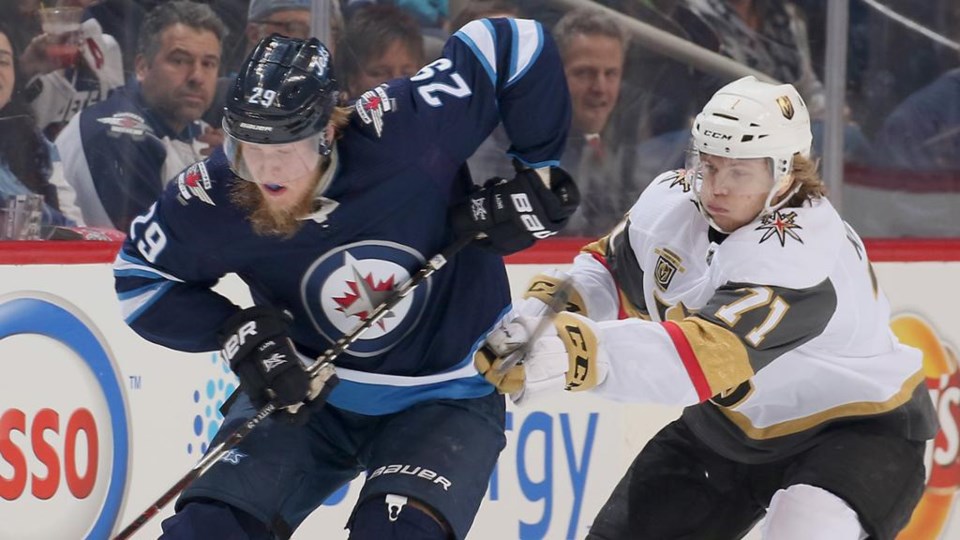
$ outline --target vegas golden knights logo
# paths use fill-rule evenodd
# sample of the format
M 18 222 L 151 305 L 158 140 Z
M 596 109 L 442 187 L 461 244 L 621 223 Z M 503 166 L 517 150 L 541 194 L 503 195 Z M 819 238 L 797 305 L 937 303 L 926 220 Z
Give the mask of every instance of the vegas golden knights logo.
M 776 99 L 779 106 L 784 117 L 789 120 L 793 118 L 795 111 L 792 103 L 789 97 L 785 96 L 781 96 Z
M 680 257 L 671 251 L 665 248 L 658 248 L 654 251 L 659 255 L 654 270 L 654 276 L 656 284 L 660 290 L 665 292 L 673 278 L 677 272 L 684 272 L 685 270 L 681 264 L 682 261 Z

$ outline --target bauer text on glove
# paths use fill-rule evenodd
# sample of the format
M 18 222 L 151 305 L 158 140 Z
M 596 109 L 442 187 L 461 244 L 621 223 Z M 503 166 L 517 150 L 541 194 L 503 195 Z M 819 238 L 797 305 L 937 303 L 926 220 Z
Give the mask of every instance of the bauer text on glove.
M 579 205 L 580 197 L 572 178 L 562 169 L 553 167 L 539 170 L 527 169 L 519 171 L 513 179 L 492 178 L 451 210 L 450 217 L 453 228 L 460 235 L 482 235 L 477 244 L 504 255 L 516 252 L 531 246 L 536 240 L 552 236 L 563 228 Z M 545 183 L 541 173 L 550 180 Z
M 316 392 L 311 386 L 311 378 L 304 368 L 288 335 L 287 321 L 277 312 L 271 309 L 259 306 L 246 309 L 236 314 L 225 322 L 218 337 L 222 347 L 221 354 L 241 381 L 241 386 L 254 404 L 261 406 L 272 400 L 281 407 L 293 405 L 313 397 Z

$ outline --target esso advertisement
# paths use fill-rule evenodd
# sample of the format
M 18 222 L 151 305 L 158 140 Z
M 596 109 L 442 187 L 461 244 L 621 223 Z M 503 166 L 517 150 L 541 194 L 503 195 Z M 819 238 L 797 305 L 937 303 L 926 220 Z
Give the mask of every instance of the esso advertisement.
M 960 376 L 955 348 L 943 340 L 931 321 L 917 314 L 899 314 L 892 319 L 891 326 L 900 341 L 923 351 L 923 361 L 927 387 L 937 412 L 940 430 L 935 439 L 927 445 L 926 460 L 927 482 L 925 492 L 915 511 L 909 524 L 898 536 L 898 540 L 934 540 L 947 537 L 944 533 L 953 510 L 957 491 L 960 486 L 960 404 Z
M 124 396 L 117 379 L 115 365 L 108 348 L 91 322 L 84 317 L 81 311 L 60 298 L 41 293 L 0 297 L 0 383 L 0 537 L 21 539 L 86 538 L 97 539 L 108 537 L 118 516 L 124 494 L 128 459 L 127 415 Z

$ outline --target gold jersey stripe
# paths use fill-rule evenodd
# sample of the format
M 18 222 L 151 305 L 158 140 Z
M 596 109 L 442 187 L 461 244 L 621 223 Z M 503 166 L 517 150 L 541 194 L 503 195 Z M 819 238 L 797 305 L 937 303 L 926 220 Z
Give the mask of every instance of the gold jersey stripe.
M 648 312 L 636 308 L 634 304 L 619 284 L 617 276 L 613 274 L 608 264 L 604 262 L 604 264 L 610 272 L 616 284 L 619 302 L 619 308 L 621 312 L 621 318 L 637 318 L 648 321 L 652 320 Z M 593 242 L 588 244 L 580 249 L 581 253 L 589 254 L 603 261 L 608 260 L 608 254 L 610 235 L 606 235 Z
M 904 381 L 900 389 L 891 397 L 887 400 L 882 402 L 854 402 L 841 405 L 804 417 L 779 423 L 763 428 L 756 428 L 747 416 L 742 413 L 722 407 L 717 408 L 748 437 L 755 440 L 762 440 L 799 433 L 812 428 L 826 422 L 849 417 L 876 415 L 888 412 L 904 404 L 910 400 L 918 384 L 923 383 L 925 379 L 922 369 Z
M 754 372 L 750 363 L 747 350 L 737 335 L 727 329 L 703 319 L 693 316 L 676 322 L 692 349 L 708 383 L 712 396 L 736 387 L 753 376 Z

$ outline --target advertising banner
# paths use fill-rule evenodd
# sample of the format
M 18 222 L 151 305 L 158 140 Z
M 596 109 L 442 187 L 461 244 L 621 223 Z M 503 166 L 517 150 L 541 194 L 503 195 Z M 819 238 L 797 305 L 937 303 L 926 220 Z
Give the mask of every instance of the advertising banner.
M 135 335 L 123 322 L 114 292 L 110 259 L 63 265 L 43 256 L 34 264 L 0 264 L 0 539 L 104 539 L 130 522 L 195 464 L 206 450 L 222 419 L 218 409 L 237 386 L 236 379 L 215 353 L 186 354 L 156 346 Z M 676 408 L 618 404 L 579 394 L 561 395 L 531 407 L 508 407 L 506 443 L 469 538 L 583 539 L 593 518 L 638 451 L 653 434 L 680 413 Z M 960 331 L 955 306 L 960 305 L 960 288 L 954 286 L 960 263 L 912 261 L 876 262 L 876 273 L 893 306 L 892 328 L 901 340 L 922 350 L 928 387 L 940 417 L 941 432 L 927 450 L 928 488 L 910 524 L 900 540 L 942 540 L 960 538 L 956 493 L 960 478 L 960 376 L 957 359 Z M 293 538 L 347 538 L 343 528 L 362 485 L 361 477 L 334 494 L 305 523 Z M 515 298 L 532 275 L 571 259 L 567 256 L 538 261 L 515 260 L 508 267 Z M 226 279 L 218 289 L 241 305 L 250 305 L 249 296 L 239 279 Z M 173 512 L 170 504 L 134 538 L 157 538 L 162 520 Z

